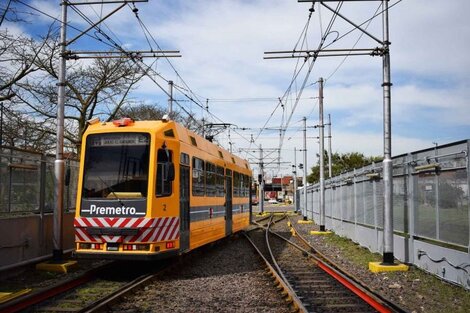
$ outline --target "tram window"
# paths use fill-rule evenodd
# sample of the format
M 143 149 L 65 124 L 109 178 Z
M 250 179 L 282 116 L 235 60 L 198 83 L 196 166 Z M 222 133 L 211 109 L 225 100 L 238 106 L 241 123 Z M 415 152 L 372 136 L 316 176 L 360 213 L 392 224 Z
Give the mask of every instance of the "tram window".
M 249 195 L 250 179 L 251 178 L 247 175 L 244 175 L 244 197 L 248 197 Z
M 217 166 L 216 172 L 217 170 L 216 183 L 217 196 L 219 197 L 223 197 L 225 194 L 225 188 L 224 190 L 225 185 L 224 176 L 224 168 L 219 166 Z
M 188 154 L 182 152 L 180 156 L 180 162 L 181 164 L 189 166 L 190 164 L 190 159 Z
M 244 197 L 244 185 L 245 175 L 241 174 L 240 174 L 239 191 L 239 197 Z
M 174 166 L 172 162 L 172 151 L 165 149 L 159 149 L 157 155 L 157 173 L 156 190 L 156 194 L 158 197 L 171 195 L 172 191 L 172 182 L 174 179 Z
M 205 194 L 205 178 L 204 161 L 198 158 L 194 157 L 193 156 L 192 163 L 192 192 L 193 196 L 204 196 Z
M 206 162 L 206 195 L 212 197 L 216 196 L 216 166 L 210 162 Z
M 238 172 L 234 172 L 233 179 L 233 193 L 234 197 L 239 197 L 240 195 L 240 187 L 239 189 L 240 181 L 240 174 Z

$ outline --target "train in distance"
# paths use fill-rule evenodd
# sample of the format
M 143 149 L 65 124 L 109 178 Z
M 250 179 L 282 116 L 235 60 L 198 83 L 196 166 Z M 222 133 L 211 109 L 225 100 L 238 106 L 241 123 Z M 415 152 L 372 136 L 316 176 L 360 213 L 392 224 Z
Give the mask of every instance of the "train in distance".
M 128 117 L 110 122 L 90 121 L 89 126 L 83 136 L 78 183 L 76 213 L 74 222 L 76 256 L 87 258 L 152 260 L 181 254 L 229 235 L 248 227 L 250 220 L 250 184 L 252 172 L 247 161 L 225 150 L 175 122 L 165 118 L 155 121 L 134 121 Z

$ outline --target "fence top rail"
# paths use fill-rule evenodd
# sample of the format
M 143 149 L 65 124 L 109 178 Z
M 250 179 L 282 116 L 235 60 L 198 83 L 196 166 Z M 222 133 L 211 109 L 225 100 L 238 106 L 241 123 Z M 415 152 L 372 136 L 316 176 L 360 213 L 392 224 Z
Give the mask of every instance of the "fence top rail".
M 458 146 L 466 144 L 467 146 L 467 150 L 470 143 L 470 139 L 466 139 L 426 149 L 411 152 L 392 157 L 394 161 L 403 161 L 400 163 L 394 163 L 392 168 L 398 168 L 406 166 L 415 166 L 419 163 L 425 162 L 428 165 L 432 160 L 436 160 L 456 156 L 463 155 L 457 158 L 468 158 L 468 152 L 464 149 L 458 148 Z M 334 177 L 325 180 L 325 186 L 330 186 L 347 184 L 354 181 L 356 182 L 371 181 L 375 179 L 381 179 L 382 163 L 371 163 L 363 167 L 351 170 L 340 174 Z M 435 155 L 426 155 L 419 159 L 411 159 L 410 156 L 423 154 L 426 153 L 433 153 L 437 150 L 441 150 L 445 148 L 451 148 L 455 147 L 456 151 L 452 152 Z M 308 189 L 318 189 L 319 183 L 308 185 Z M 451 168 L 444 168 L 442 170 L 461 169 L 466 167 L 453 167 Z M 397 175 L 402 177 L 405 173 L 397 174 Z M 357 178 L 364 178 L 360 181 L 357 181 Z
M 39 151 L 27 149 L 11 146 L 0 145 L 0 152 L 2 152 L 5 150 L 10 150 L 18 152 L 23 152 L 23 153 L 39 155 L 43 155 L 46 157 L 55 158 L 55 155 L 50 153 L 47 153 Z M 77 160 L 78 162 L 78 156 L 77 156 L 73 153 L 65 153 L 70 155 L 67 159 L 73 160 Z
M 52 163 L 56 157 L 48 154 L 43 154 L 39 152 L 22 149 L 11 147 L 0 146 L 0 158 L 15 159 L 23 159 L 26 161 L 32 161 L 37 163 L 41 162 Z M 65 161 L 79 162 L 77 158 L 70 157 Z M 11 154 L 14 152 L 16 154 Z
M 459 145 L 462 144 L 468 143 L 470 140 L 470 139 L 464 139 L 462 140 L 453 142 L 441 145 L 435 146 L 428 148 L 423 149 L 409 152 L 394 156 L 392 159 L 403 157 L 404 157 L 410 154 L 418 154 L 426 152 L 435 151 L 435 149 L 441 149 Z

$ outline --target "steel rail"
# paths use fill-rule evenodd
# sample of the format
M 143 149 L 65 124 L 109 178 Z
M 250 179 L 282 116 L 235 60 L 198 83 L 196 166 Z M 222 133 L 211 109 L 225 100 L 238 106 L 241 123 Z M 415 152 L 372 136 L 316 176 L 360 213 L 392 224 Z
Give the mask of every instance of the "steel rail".
M 159 275 L 172 268 L 173 264 L 172 264 L 160 269 L 157 273 L 146 274 L 141 276 L 126 284 L 117 290 L 106 296 L 90 304 L 78 311 L 78 312 L 82 313 L 87 312 L 87 313 L 96 312 L 100 312 L 104 311 L 111 305 L 119 301 L 123 297 L 136 289 L 141 287 L 148 283 Z
M 296 235 L 311 251 L 308 251 L 293 243 L 293 245 L 313 258 L 315 263 L 326 272 L 337 280 L 373 307 L 380 312 L 407 312 L 375 292 L 364 283 L 343 268 L 339 266 L 311 245 L 300 233 L 290 218 L 287 217 L 291 226 L 294 230 Z M 290 240 L 276 233 L 274 233 L 278 236 L 288 242 L 292 242 Z
M 99 273 L 113 266 L 113 263 L 109 263 L 87 272 L 79 277 L 69 280 L 63 282 L 50 288 L 19 298 L 0 307 L 0 312 L 16 312 L 24 310 L 41 303 L 53 297 L 63 294 L 81 286 L 94 280 Z M 87 304 L 81 308 L 77 308 L 76 312 L 96 312 L 105 310 L 110 305 L 116 302 L 125 295 L 134 290 L 142 286 L 171 268 L 174 264 L 166 264 L 155 272 L 144 274 L 121 286 L 111 293 L 97 300 Z
M 84 273 L 78 277 L 64 281 L 46 289 L 42 289 L 10 301 L 0 306 L 0 311 L 3 313 L 17 312 L 28 308 L 60 294 L 64 293 L 68 291 L 84 284 L 94 279 L 95 274 L 104 269 L 110 266 L 113 263 L 109 263 Z
M 306 308 L 305 308 L 303 304 L 292 289 L 282 277 L 278 273 L 266 258 L 249 236 L 245 231 L 243 233 L 245 237 L 251 244 L 261 258 L 264 262 L 268 270 L 276 281 L 279 287 L 280 286 L 287 296 L 290 301 L 292 301 L 292 304 L 297 311 L 304 312 L 308 312 Z
M 287 215 L 286 216 L 286 212 L 270 212 L 272 213 L 265 216 L 264 216 L 257 220 L 252 222 L 252 224 L 259 226 L 264 226 L 259 223 L 260 222 L 261 222 L 271 218 L 273 216 L 279 215 L 282 214 L 280 219 L 275 221 L 274 220 L 274 224 L 279 222 L 285 219 Z
M 296 235 L 304 239 L 300 240 L 307 244 L 312 252 L 308 251 L 292 241 L 260 224 L 257 228 L 262 228 L 293 246 L 310 257 L 312 262 L 364 301 L 380 313 L 399 312 L 406 312 L 406 311 L 374 292 L 356 278 L 339 267 L 333 262 L 310 245 L 301 235 L 299 236 L 299 232 L 294 228 Z M 322 257 L 319 257 L 313 253 L 316 253 Z M 292 223 L 288 217 L 291 225 Z

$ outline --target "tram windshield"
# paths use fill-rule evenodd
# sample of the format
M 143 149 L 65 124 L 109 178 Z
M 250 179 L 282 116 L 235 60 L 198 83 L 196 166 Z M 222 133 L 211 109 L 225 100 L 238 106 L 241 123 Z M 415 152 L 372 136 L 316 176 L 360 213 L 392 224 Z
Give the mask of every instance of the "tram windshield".
M 150 141 L 149 134 L 141 133 L 111 133 L 109 134 L 95 134 L 87 136 L 85 155 L 82 196 L 84 198 L 105 198 L 112 199 L 141 198 L 147 195 Z

